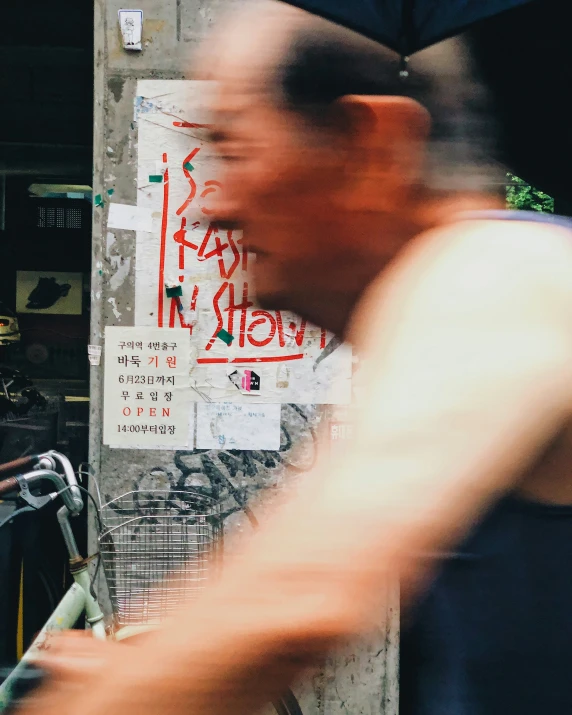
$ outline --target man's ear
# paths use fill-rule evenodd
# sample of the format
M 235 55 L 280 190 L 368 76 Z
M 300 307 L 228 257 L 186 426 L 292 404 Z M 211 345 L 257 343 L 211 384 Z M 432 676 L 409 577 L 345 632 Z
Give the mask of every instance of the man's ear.
M 418 180 L 424 164 L 426 143 L 430 129 L 430 118 L 428 113 L 419 103 L 406 97 L 392 96 L 351 96 L 342 97 L 338 102 L 342 115 L 345 134 L 346 160 L 344 188 L 340 199 L 347 208 L 374 211 L 392 211 L 398 202 L 403 202 L 404 195 Z

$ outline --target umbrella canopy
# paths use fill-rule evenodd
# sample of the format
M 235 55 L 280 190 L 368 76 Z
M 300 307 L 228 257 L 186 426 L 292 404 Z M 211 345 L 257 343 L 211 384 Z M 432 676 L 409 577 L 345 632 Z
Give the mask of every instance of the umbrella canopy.
M 568 0 L 282 0 L 291 4 L 350 28 L 385 45 L 406 56 L 465 30 L 479 71 L 490 91 L 502 141 L 501 148 L 506 165 L 522 178 L 556 198 L 556 210 L 572 216 L 572 126 L 569 94 L 572 83 L 572 42 L 569 37 L 572 26 L 572 2 Z
M 531 0 L 286 0 L 286 2 L 355 30 L 391 48 L 405 56 L 409 55 L 455 34 L 477 22 L 524 4 Z

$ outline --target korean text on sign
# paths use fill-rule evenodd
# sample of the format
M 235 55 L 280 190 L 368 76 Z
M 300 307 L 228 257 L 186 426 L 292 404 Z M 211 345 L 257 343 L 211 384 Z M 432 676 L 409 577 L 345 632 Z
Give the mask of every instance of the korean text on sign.
M 151 449 L 174 449 L 187 447 L 189 442 L 190 360 L 190 337 L 187 330 L 174 329 L 107 327 L 105 337 L 104 442 L 113 447 Z

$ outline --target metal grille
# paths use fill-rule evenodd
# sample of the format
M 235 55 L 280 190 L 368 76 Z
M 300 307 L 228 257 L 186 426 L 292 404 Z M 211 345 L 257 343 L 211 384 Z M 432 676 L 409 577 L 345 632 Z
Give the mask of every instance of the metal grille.
M 119 625 L 157 624 L 167 616 L 182 602 L 196 596 L 216 573 L 220 562 L 222 532 L 219 508 L 212 499 L 190 490 L 180 491 L 153 490 L 144 492 L 132 491 L 102 506 L 103 529 L 99 537 L 99 548 L 116 620 Z
M 51 206 L 37 205 L 36 226 L 38 228 L 79 229 L 83 228 L 83 214 L 81 208 L 75 208 L 59 206 Z
M 77 208 L 66 208 L 66 228 L 71 229 L 82 229 L 82 211 Z

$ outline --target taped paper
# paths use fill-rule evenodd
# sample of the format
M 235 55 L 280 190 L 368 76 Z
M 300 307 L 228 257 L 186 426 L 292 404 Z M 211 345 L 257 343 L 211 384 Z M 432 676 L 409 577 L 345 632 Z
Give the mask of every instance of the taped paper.
M 198 403 L 196 418 L 196 449 L 216 449 L 263 450 L 276 451 L 280 449 L 280 426 L 281 404 L 272 404 Z
M 109 207 L 108 224 L 108 228 L 139 231 L 152 233 L 154 224 L 153 217 L 153 210 L 150 208 L 117 203 L 110 203 Z

